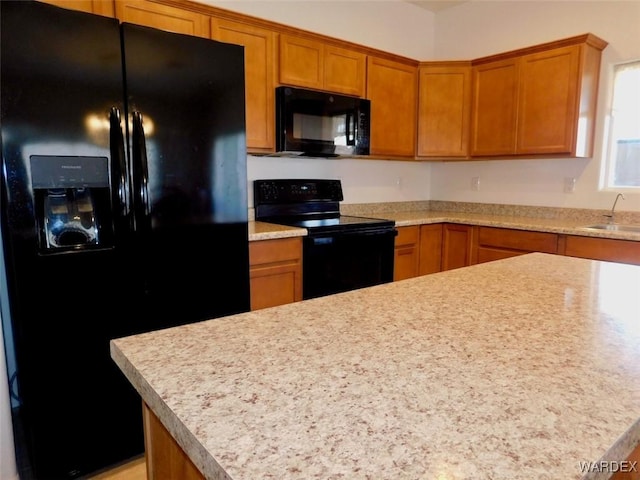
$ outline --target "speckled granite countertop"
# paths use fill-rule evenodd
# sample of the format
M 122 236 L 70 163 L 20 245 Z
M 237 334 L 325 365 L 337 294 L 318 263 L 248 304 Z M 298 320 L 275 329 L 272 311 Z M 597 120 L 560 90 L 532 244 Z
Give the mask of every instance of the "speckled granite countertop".
M 396 226 L 407 226 L 434 223 L 453 223 L 506 228 L 575 235 L 640 241 L 640 232 L 632 232 L 586 229 L 585 226 L 603 222 L 587 222 L 583 220 L 569 219 L 554 219 L 493 215 L 473 213 L 427 211 L 418 212 L 402 212 L 381 214 L 381 217 L 396 221 Z
M 343 214 L 373 217 L 394 220 L 399 227 L 444 222 L 537 231 L 573 235 L 640 241 L 640 232 L 631 232 L 585 229 L 584 226 L 607 223 L 602 214 L 607 212 L 593 210 L 519 206 L 510 205 L 475 204 L 454 202 L 411 202 L 400 204 L 347 204 L 340 207 Z M 305 229 L 281 226 L 260 222 L 250 222 L 249 241 L 307 235 Z M 630 212 L 618 212 L 617 217 L 619 223 L 640 225 L 640 213 Z
M 332 479 L 523 480 L 607 478 L 608 474 L 581 472 L 580 462 L 623 460 L 640 441 L 640 267 L 536 253 L 330 296 L 116 340 L 111 343 L 111 355 L 147 403 L 207 478 L 242 480 L 272 479 L 285 480 Z
M 302 228 L 292 227 L 256 221 L 249 221 L 249 241 L 266 240 L 282 238 L 287 238 L 307 235 L 306 229 Z

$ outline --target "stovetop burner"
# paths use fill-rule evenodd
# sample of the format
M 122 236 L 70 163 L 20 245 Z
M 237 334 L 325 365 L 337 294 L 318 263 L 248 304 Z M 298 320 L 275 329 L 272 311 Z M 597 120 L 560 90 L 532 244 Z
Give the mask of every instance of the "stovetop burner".
M 331 232 L 341 232 L 380 229 L 394 229 L 395 223 L 391 220 L 353 216 L 341 215 L 339 209 L 339 202 L 344 199 L 340 180 L 279 179 L 277 180 L 254 180 L 254 200 L 256 215 L 256 220 L 297 227 L 306 228 L 309 234 Z
M 373 228 L 388 228 L 394 226 L 394 222 L 389 220 L 341 215 L 337 217 L 325 218 L 313 218 L 303 219 L 294 217 L 288 218 L 270 219 L 269 222 L 304 228 L 317 232 L 324 231 L 334 231 L 359 230 Z

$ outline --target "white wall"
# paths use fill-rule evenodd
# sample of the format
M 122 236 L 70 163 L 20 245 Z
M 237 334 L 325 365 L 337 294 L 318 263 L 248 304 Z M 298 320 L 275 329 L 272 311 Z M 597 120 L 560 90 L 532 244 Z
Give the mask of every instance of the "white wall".
M 253 207 L 252 181 L 256 179 L 287 178 L 306 178 L 341 179 L 342 183 L 345 203 L 366 203 L 429 200 L 429 165 L 408 161 L 362 160 L 348 159 L 319 159 L 300 157 L 295 158 L 257 157 L 248 156 L 249 205 Z
M 613 64 L 640 58 L 640 0 L 612 1 L 507 1 L 473 0 L 435 14 L 398 0 L 378 1 L 345 0 L 340 1 L 293 0 L 235 1 L 198 0 L 204 3 L 339 38 L 419 60 L 471 59 L 590 32 L 610 42 L 603 54 L 594 153 L 592 159 L 497 160 L 443 163 L 358 161 L 336 160 L 331 162 L 345 162 L 327 169 L 327 164 L 309 160 L 299 165 L 291 160 L 248 157 L 249 179 L 297 176 L 325 178 L 338 176 L 342 178 L 348 203 L 429 199 L 584 208 L 610 208 L 616 192 L 599 190 L 599 181 L 604 139 L 604 129 L 610 97 Z M 640 194 L 626 192 L 626 200 L 617 207 L 623 210 L 640 211 Z M 565 178 L 576 178 L 575 193 L 564 193 Z M 399 176 L 411 180 L 401 183 L 401 189 L 390 187 Z M 472 177 L 480 177 L 480 189 L 476 192 L 471 186 Z
M 599 190 L 599 182 L 605 141 L 604 133 L 611 96 L 613 64 L 640 58 L 640 1 L 473 1 L 436 14 L 436 59 L 471 59 L 590 32 L 610 42 L 603 52 L 593 159 L 556 159 L 508 161 L 500 160 L 439 164 L 433 164 L 431 172 L 431 199 L 584 208 L 610 208 L 618 191 L 624 191 L 626 200 L 617 205 L 620 210 L 640 211 L 640 194 L 621 189 L 613 191 Z M 576 178 L 575 192 L 570 194 L 564 192 L 565 178 Z M 474 191 L 470 185 L 472 177 L 480 177 L 480 191 Z
M 200 2 L 241 13 L 337 38 L 414 59 L 428 58 L 434 55 L 434 13 L 399 0 L 368 1 L 362 0 L 329 0 L 325 1 L 311 0 L 237 0 L 233 1 L 195 0 Z

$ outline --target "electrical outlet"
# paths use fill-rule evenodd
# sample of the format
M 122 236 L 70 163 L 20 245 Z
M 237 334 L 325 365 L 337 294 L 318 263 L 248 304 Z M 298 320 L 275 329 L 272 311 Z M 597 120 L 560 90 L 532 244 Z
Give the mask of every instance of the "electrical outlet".
M 567 193 L 573 193 L 575 192 L 576 178 L 572 177 L 565 177 L 564 180 L 564 192 Z
M 472 177 L 471 182 L 471 189 L 474 191 L 479 191 L 480 189 L 480 177 Z

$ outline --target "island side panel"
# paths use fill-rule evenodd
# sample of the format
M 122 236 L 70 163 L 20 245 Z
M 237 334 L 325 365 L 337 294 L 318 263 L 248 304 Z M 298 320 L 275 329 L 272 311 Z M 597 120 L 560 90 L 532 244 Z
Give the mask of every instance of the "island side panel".
M 142 401 L 145 445 L 145 456 L 147 468 L 147 480 L 177 479 L 186 480 L 204 480 L 205 478 L 150 409 L 145 402 Z

